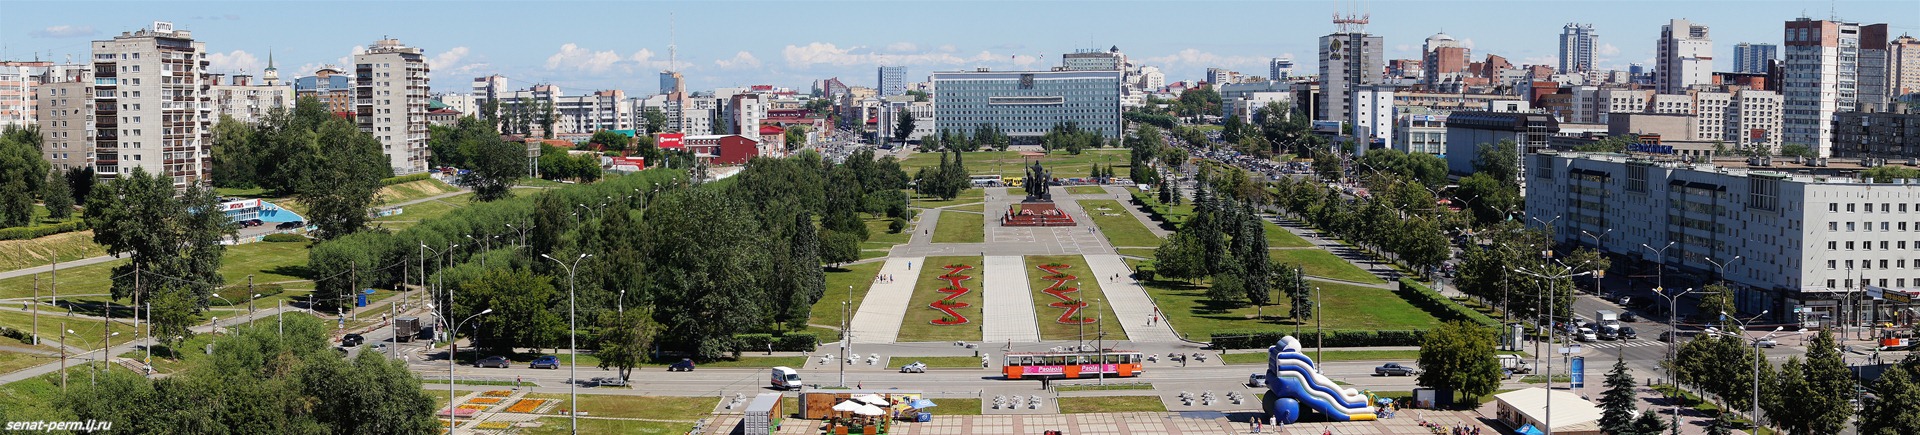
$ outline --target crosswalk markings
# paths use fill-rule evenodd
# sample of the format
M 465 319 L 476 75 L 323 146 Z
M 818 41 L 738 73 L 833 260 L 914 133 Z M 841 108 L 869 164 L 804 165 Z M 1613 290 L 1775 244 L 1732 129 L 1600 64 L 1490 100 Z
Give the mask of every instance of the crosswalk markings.
M 1654 341 L 1640 340 L 1627 340 L 1625 341 L 1610 341 L 1581 343 L 1582 346 L 1596 348 L 1613 348 L 1636 347 L 1663 346 L 1667 343 Z

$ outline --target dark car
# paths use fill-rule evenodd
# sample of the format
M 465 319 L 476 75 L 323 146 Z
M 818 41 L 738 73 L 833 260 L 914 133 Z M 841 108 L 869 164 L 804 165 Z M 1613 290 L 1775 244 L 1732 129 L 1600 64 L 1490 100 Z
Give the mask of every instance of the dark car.
M 346 334 L 341 340 L 341 345 L 344 347 L 354 347 L 364 343 L 364 337 L 360 334 Z
M 559 365 L 557 356 L 547 355 L 549 356 L 542 356 L 537 358 L 530 364 L 530 368 L 539 368 L 558 369 Z
M 684 359 L 677 362 L 673 363 L 668 367 L 668 371 L 690 371 L 694 370 L 695 366 L 694 362 L 689 359 Z
M 1631 311 L 1627 311 L 1622 313 L 1620 319 L 1624 322 L 1636 322 L 1640 321 L 1639 317 Z
M 480 367 L 485 368 L 489 367 L 498 368 L 508 368 L 510 365 L 510 361 L 505 356 L 492 356 L 482 359 L 475 363 L 476 367 Z
M 1623 326 L 1618 329 L 1618 334 L 1621 339 L 1637 339 L 1637 333 L 1632 327 L 1628 326 Z
M 1382 366 L 1376 367 L 1375 374 L 1381 376 L 1409 376 L 1416 375 L 1420 373 L 1418 369 L 1411 367 L 1404 366 L 1398 363 L 1388 363 Z

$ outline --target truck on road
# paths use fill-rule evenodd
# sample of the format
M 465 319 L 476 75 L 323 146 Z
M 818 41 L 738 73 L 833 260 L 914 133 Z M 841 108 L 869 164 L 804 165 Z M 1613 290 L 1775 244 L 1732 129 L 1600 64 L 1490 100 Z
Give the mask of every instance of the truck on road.
M 1594 322 L 1603 327 L 1608 326 L 1618 326 L 1620 323 L 1620 318 L 1618 314 L 1611 310 L 1597 310 Z
M 409 342 L 420 332 L 420 319 L 417 317 L 399 317 L 394 319 L 394 339 L 403 342 Z
M 1504 372 L 1515 374 L 1527 374 L 1531 373 L 1531 369 L 1525 360 L 1521 359 L 1518 355 L 1505 354 L 1496 356 Z

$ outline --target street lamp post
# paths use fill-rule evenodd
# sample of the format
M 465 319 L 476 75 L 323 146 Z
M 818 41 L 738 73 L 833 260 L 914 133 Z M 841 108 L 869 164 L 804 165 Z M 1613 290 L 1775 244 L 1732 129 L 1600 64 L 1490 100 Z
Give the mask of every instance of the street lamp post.
M 489 308 L 468 317 L 454 324 L 455 329 L 449 333 L 449 351 L 448 355 L 449 365 L 448 391 L 449 397 L 449 435 L 457 429 L 457 405 L 454 394 L 455 376 L 455 370 L 457 355 L 457 333 L 461 324 L 482 315 L 488 314 L 493 310 Z M 452 307 L 450 302 L 447 308 L 451 313 Z
M 1664 251 L 1676 245 L 1678 242 L 1671 242 L 1660 248 L 1656 249 L 1647 244 L 1643 243 L 1642 247 L 1655 253 L 1657 257 L 1656 261 L 1657 265 L 1656 273 L 1657 275 L 1656 292 L 1664 290 L 1664 278 L 1665 260 Z
M 1655 294 L 1663 297 L 1669 300 L 1669 321 L 1667 358 L 1669 363 L 1667 368 L 1669 381 L 1677 389 L 1679 384 L 1674 379 L 1673 366 L 1677 364 L 1675 360 L 1675 348 L 1674 344 L 1678 342 L 1680 338 L 1677 328 L 1677 302 L 1678 298 L 1694 291 L 1694 288 L 1688 288 L 1676 294 L 1668 295 L 1662 287 L 1655 287 Z M 1677 427 L 1679 400 L 1672 400 L 1671 423 L 1670 427 Z M 1672 246 L 1672 241 L 1668 246 Z
M 1733 264 L 1742 259 L 1742 256 L 1736 255 L 1731 259 L 1724 262 L 1717 261 L 1705 255 L 1700 255 L 1700 259 L 1708 262 L 1714 266 L 1718 272 L 1718 283 L 1725 288 L 1725 266 Z M 1736 312 L 1739 310 L 1736 307 Z M 1768 311 L 1763 309 L 1763 312 Z
M 569 360 L 570 370 L 569 392 L 570 398 L 568 413 L 571 425 L 571 434 L 578 435 L 577 364 L 578 351 L 577 346 L 577 327 L 575 313 L 575 275 L 578 263 L 586 258 L 591 258 L 591 254 L 582 253 L 570 264 L 543 253 L 543 257 L 567 267 L 569 278 L 569 338 L 570 356 Z
M 1754 352 L 1754 357 L 1752 367 L 1752 402 L 1751 417 L 1753 421 L 1753 428 L 1757 429 L 1761 427 L 1762 421 L 1759 403 L 1759 380 L 1758 376 L 1760 363 L 1765 357 L 1761 350 L 1761 343 L 1765 342 L 1784 331 L 1784 326 L 1777 326 L 1768 334 L 1762 337 L 1749 340 Z M 1767 314 L 1766 309 L 1760 314 L 1743 322 L 1732 316 L 1727 317 L 1739 326 L 1739 335 L 1734 335 L 1735 338 L 1745 339 L 1744 333 L 1749 323 Z M 1797 330 L 1794 334 L 1802 334 L 1805 330 Z M 1724 310 L 1721 315 L 1726 316 Z
M 1600 240 L 1610 233 L 1613 229 L 1607 228 L 1597 235 L 1582 229 L 1580 234 L 1593 238 L 1595 250 L 1603 256 L 1605 255 Z M 1602 293 L 1604 288 L 1601 281 L 1605 276 L 1595 276 L 1595 295 L 1605 297 Z
M 1559 274 L 1549 275 L 1516 269 L 1514 271 L 1547 281 L 1546 309 L 1544 313 L 1548 320 L 1547 344 L 1551 351 L 1554 345 L 1553 340 L 1554 335 L 1552 330 L 1555 319 L 1554 312 L 1555 303 L 1554 284 L 1558 280 L 1594 274 L 1590 271 L 1575 273 L 1571 273 L 1573 266 L 1564 266 Z M 1544 433 L 1548 435 L 1552 435 L 1551 410 L 1551 394 L 1548 394 L 1545 403 L 1547 418 Z M 1545 371 L 1547 388 L 1551 393 L 1554 373 L 1550 356 L 1546 361 Z

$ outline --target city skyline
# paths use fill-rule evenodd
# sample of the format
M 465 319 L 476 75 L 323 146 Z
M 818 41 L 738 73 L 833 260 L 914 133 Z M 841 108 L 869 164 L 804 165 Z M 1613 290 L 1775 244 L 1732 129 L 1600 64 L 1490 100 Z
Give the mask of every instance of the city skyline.
M 1025 29 L 982 31 L 970 25 L 1006 19 L 1009 9 L 962 2 L 833 2 L 801 8 L 779 3 L 747 2 L 683 3 L 603 1 L 541 4 L 481 3 L 400 2 L 379 4 L 393 13 L 374 15 L 360 3 L 328 3 L 324 8 L 288 7 L 306 2 L 215 3 L 92 3 L 86 14 L 75 13 L 72 2 L 19 2 L 0 20 L 6 60 L 85 60 L 89 43 L 166 20 L 207 42 L 211 73 L 259 73 L 271 54 L 283 79 L 306 75 L 323 64 L 346 65 L 355 51 L 387 36 L 425 50 L 436 92 L 465 92 L 470 78 L 499 73 L 519 84 L 551 83 L 574 95 L 607 88 L 647 95 L 657 91 L 657 75 L 674 56 L 691 89 L 770 84 L 805 91 L 813 80 L 837 76 L 850 85 L 872 86 L 878 65 L 909 66 L 909 81 L 919 82 L 936 71 L 1042 69 L 1059 65 L 1061 53 L 1118 46 L 1138 66 L 1159 66 L 1171 80 L 1199 80 L 1211 66 L 1265 76 L 1269 58 L 1292 57 L 1296 76 L 1317 72 L 1316 40 L 1336 30 L 1331 21 L 1343 2 L 1066 2 L 984 3 L 1022 8 L 1021 16 L 1070 17 Z M 1567 22 L 1592 23 L 1600 36 L 1594 49 L 1597 69 L 1625 70 L 1631 62 L 1652 67 L 1661 24 L 1681 17 L 1713 28 L 1715 71 L 1733 71 L 1733 48 L 1740 42 L 1780 44 L 1783 23 L 1805 15 L 1824 19 L 1831 11 L 1843 20 L 1874 24 L 1895 17 L 1915 17 L 1920 7 L 1896 1 L 1793 2 L 1728 3 L 1556 2 L 1553 11 L 1587 9 L 1580 14 L 1547 12 L 1524 22 L 1487 25 L 1487 11 L 1503 8 L 1536 8 L 1544 2 L 1375 2 L 1353 12 L 1371 16 L 1366 31 L 1384 38 L 1385 59 L 1418 59 L 1424 38 L 1444 31 L 1472 50 L 1476 61 L 1492 53 L 1522 64 L 1557 65 L 1560 28 Z M 1149 12 L 1154 8 L 1182 9 L 1205 21 L 1206 32 L 1140 31 L 1183 23 L 1176 15 Z M 543 17 L 508 32 L 474 23 L 506 23 L 498 17 Z M 1914 22 L 1888 21 L 1891 35 L 1920 33 Z M 747 25 L 740 15 L 780 18 Z M 716 26 L 741 26 L 754 31 L 716 31 Z M 599 17 L 633 17 L 641 26 Z M 565 21 L 607 19 L 604 26 Z M 774 31 L 783 25 L 809 29 L 804 32 Z M 1244 8 L 1248 13 L 1218 14 L 1222 8 Z M 873 5 L 910 9 L 901 15 Z M 564 16 L 550 11 L 588 11 Z M 1650 13 L 1640 4 L 1660 6 Z

